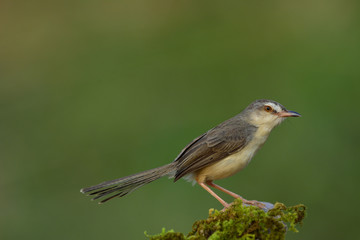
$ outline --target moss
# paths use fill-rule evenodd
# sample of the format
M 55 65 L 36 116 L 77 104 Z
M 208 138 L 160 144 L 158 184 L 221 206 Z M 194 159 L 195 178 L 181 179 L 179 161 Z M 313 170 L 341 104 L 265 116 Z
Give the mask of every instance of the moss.
M 153 235 L 153 236 L 147 234 L 147 232 L 144 234 L 152 240 L 186 240 L 187 238 L 181 233 L 177 233 L 172 230 L 166 232 L 165 228 L 163 228 L 161 233 L 157 235 Z
M 181 233 L 177 233 L 172 230 L 167 232 L 163 229 L 159 235 L 152 236 L 146 235 L 152 240 L 168 240 L 172 239 L 185 240 L 201 240 L 205 239 L 216 240 L 229 240 L 234 239 L 253 240 L 257 239 L 276 240 L 285 239 L 285 235 L 288 230 L 298 232 L 296 226 L 301 225 L 305 215 L 306 207 L 302 204 L 287 208 L 283 203 L 276 203 L 272 209 L 265 211 L 253 206 L 246 206 L 242 204 L 241 200 L 236 199 L 230 208 L 222 212 L 217 210 L 211 209 L 209 211 L 209 215 L 208 219 L 196 221 L 193 225 L 192 230 L 187 236 Z

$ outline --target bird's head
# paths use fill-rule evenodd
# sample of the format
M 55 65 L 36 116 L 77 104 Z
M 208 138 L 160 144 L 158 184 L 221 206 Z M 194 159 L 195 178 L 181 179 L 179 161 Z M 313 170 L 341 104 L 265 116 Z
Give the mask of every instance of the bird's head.
M 296 112 L 287 110 L 284 106 L 277 102 L 270 100 L 264 99 L 260 99 L 262 100 L 257 100 L 250 104 L 244 111 L 247 122 L 258 127 L 262 126 L 271 129 L 279 124 L 288 117 L 300 117 L 301 115 Z

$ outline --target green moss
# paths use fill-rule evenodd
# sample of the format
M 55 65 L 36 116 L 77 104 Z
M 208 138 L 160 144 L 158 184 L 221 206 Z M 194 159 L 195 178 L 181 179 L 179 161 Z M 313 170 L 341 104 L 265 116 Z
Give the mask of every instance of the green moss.
M 167 232 L 163 229 L 159 235 L 151 236 L 146 235 L 152 240 L 168 240 L 172 239 L 181 240 L 201 240 L 205 239 L 216 240 L 228 240 L 235 239 L 252 240 L 256 239 L 277 240 L 285 239 L 285 235 L 288 230 L 299 232 L 296 228 L 297 225 L 302 224 L 302 220 L 304 219 L 306 207 L 302 204 L 287 208 L 283 203 L 276 203 L 272 209 L 267 212 L 253 206 L 246 206 L 242 204 L 241 200 L 236 199 L 230 208 L 223 212 L 212 209 L 209 210 L 209 215 L 208 219 L 196 221 L 193 225 L 192 230 L 187 236 L 181 233 L 177 233 L 172 230 Z
M 161 233 L 157 235 L 151 236 L 147 234 L 147 232 L 144 234 L 152 240 L 186 240 L 187 238 L 181 233 L 177 233 L 172 230 L 166 232 L 165 228 L 163 228 Z

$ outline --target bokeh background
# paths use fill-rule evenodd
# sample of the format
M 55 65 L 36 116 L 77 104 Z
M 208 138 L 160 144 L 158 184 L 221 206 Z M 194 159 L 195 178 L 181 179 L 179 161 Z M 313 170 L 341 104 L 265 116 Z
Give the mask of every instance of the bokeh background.
M 206 218 L 209 208 L 221 208 L 220 204 L 204 190 L 181 180 L 175 183 L 165 178 L 150 184 L 122 199 L 117 199 L 103 205 L 98 205 L 78 192 L 81 188 L 155 167 L 171 162 L 188 142 L 212 127 L 238 113 L 255 99 L 266 98 L 273 99 L 302 114 L 303 118 L 289 119 L 275 130 L 247 168 L 235 176 L 217 183 L 248 198 L 272 202 L 280 201 L 288 205 L 302 203 L 308 206 L 308 215 L 299 233 L 289 233 L 287 239 L 354 239 L 358 237 L 359 201 L 359 160 L 360 15 L 359 2 L 339 0 L 271 1 L 154 1 L 1 1 L 0 13 L 0 239 L 145 239 L 144 230 L 151 234 L 160 232 L 162 227 L 188 233 L 194 220 Z M 233 199 L 221 194 L 228 202 Z

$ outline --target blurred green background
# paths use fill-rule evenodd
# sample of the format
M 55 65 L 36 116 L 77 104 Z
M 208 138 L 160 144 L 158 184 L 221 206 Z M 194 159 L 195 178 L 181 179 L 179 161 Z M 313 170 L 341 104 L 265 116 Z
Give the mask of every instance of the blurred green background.
M 359 195 L 359 150 L 360 10 L 358 1 L 328 0 L 286 1 L 172 1 L 2 1 L 0 11 L 0 205 L 0 239 L 145 239 L 143 232 L 158 233 L 164 227 L 187 233 L 195 220 L 207 217 L 208 209 L 213 207 L 221 209 L 221 205 L 205 191 L 182 180 L 175 183 L 165 177 L 127 196 L 100 206 L 78 192 L 80 188 L 152 168 L 171 162 L 188 142 L 212 127 L 238 113 L 255 99 L 266 98 L 278 101 L 291 110 L 300 112 L 304 117 L 286 121 L 272 133 L 267 142 L 246 169 L 229 179 L 217 181 L 223 186 L 248 198 L 272 202 L 279 201 L 289 205 L 303 203 L 308 206 L 308 216 L 299 234 L 289 233 L 287 239 L 354 239 L 358 237 Z M 221 194 L 228 202 L 233 199 Z

